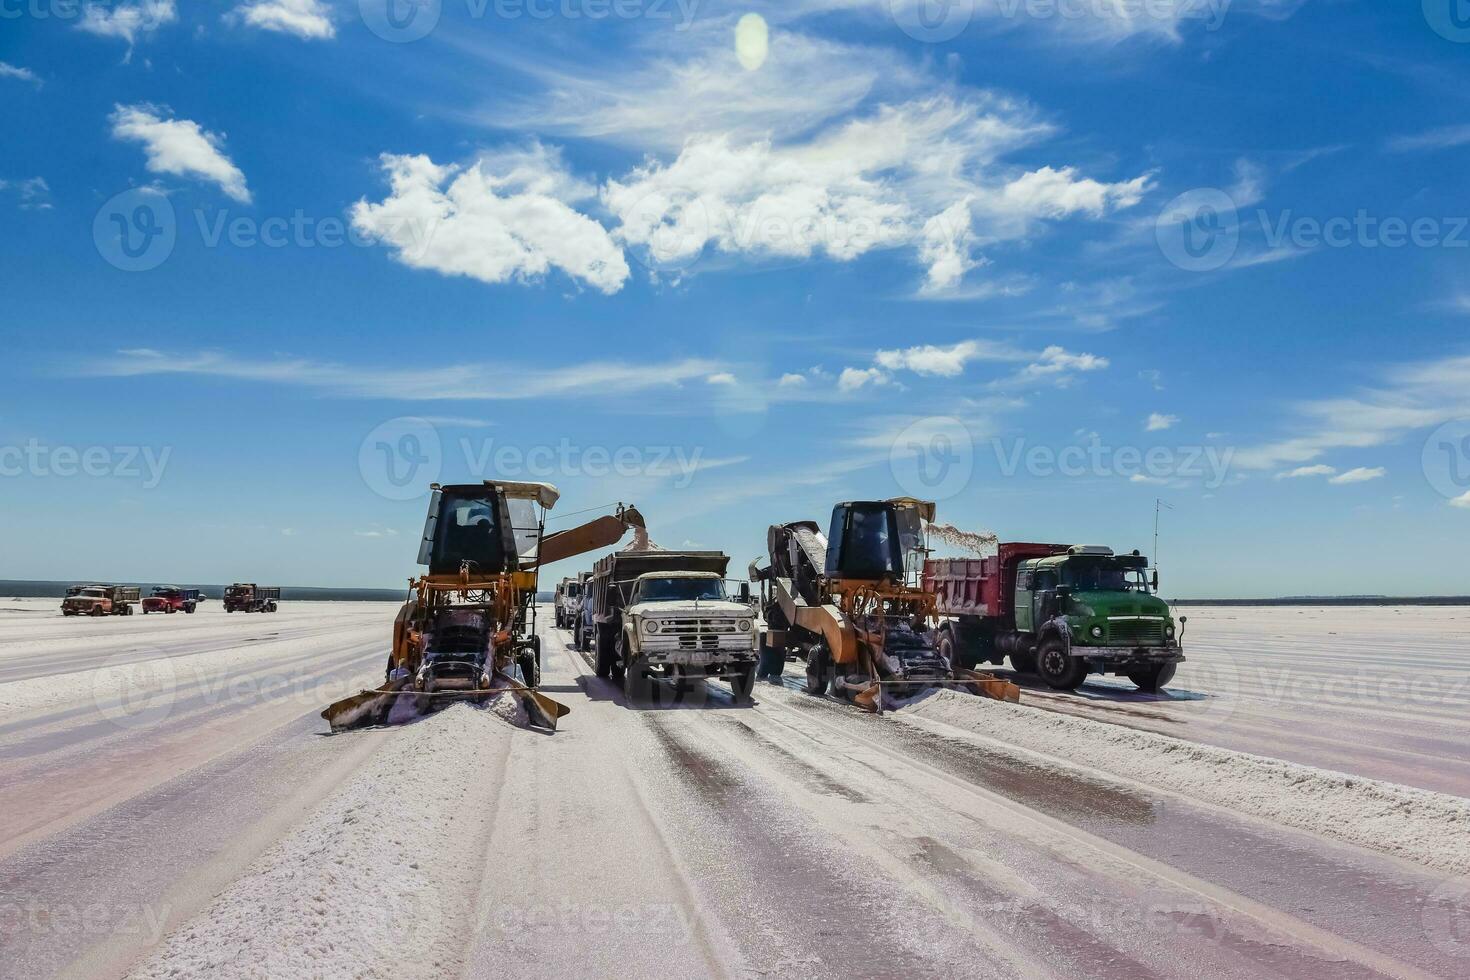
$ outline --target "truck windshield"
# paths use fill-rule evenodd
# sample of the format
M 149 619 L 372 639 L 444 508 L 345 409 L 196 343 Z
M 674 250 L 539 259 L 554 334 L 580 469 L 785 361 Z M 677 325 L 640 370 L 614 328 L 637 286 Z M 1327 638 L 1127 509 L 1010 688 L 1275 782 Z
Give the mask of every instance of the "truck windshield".
M 726 596 L 723 580 L 698 578 L 675 577 L 640 580 L 638 587 L 638 597 L 640 601 L 668 601 L 723 600 Z
M 1104 560 L 1074 560 L 1065 563 L 1062 569 L 1061 584 L 1069 586 L 1078 591 L 1130 591 L 1147 592 L 1148 588 L 1142 568 L 1124 566 L 1116 561 Z
M 105 594 L 103 589 L 98 588 L 83 589 L 80 594 L 83 596 L 97 598 L 104 597 Z

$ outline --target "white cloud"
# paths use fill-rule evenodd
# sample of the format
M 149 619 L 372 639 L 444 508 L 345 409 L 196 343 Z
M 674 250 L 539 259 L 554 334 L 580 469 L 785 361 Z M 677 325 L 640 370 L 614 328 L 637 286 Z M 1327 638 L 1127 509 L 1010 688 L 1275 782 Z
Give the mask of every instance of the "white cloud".
M 799 387 L 807 384 L 808 380 L 805 375 L 793 373 L 782 374 L 779 380 L 778 385 L 782 387 Z
M 1178 424 L 1181 419 L 1177 416 L 1169 414 L 1151 413 L 1145 421 L 1145 430 L 1151 432 L 1168 430 Z
M 391 194 L 380 203 L 358 202 L 351 211 L 354 228 L 393 248 L 395 259 L 410 267 L 469 277 L 488 283 L 537 280 L 554 268 L 609 295 L 619 291 L 630 273 L 623 253 L 600 224 L 570 206 L 591 191 L 568 173 L 556 150 L 535 144 L 526 149 L 487 154 L 469 166 L 437 165 L 428 156 L 385 155 L 380 159 L 390 178 Z
M 845 392 L 858 390 L 869 384 L 879 386 L 889 384 L 889 379 L 885 373 L 877 369 L 844 368 L 838 379 L 838 389 Z
M 1386 469 L 1382 467 L 1367 468 L 1359 467 L 1344 472 L 1330 478 L 1328 482 L 1335 485 L 1352 484 L 1366 482 L 1386 477 Z
M 714 385 L 723 385 L 732 386 L 738 383 L 735 375 L 729 372 L 718 372 L 710 375 L 705 379 L 707 383 Z
M 1320 476 L 1331 476 L 1337 473 L 1337 469 L 1333 466 L 1322 464 L 1298 467 L 1294 469 L 1276 474 L 1274 479 L 1278 480 L 1306 478 Z
M 1413 152 L 1454 148 L 1470 144 L 1470 125 L 1462 124 L 1431 130 L 1417 135 L 1397 137 L 1389 141 L 1388 148 L 1394 152 Z
M 339 397 L 423 401 L 446 400 L 515 400 L 558 397 L 607 397 L 610 392 L 635 394 L 701 380 L 722 369 L 716 362 L 696 359 L 668 362 L 589 362 L 551 369 L 537 369 L 523 365 L 458 361 L 430 368 L 386 367 L 357 367 L 298 359 L 256 360 L 217 353 L 172 353 L 134 348 L 85 366 L 80 373 L 92 377 L 125 377 L 167 375 L 188 375 L 288 385 Z
M 48 210 L 52 208 L 49 186 L 44 178 L 37 176 L 12 183 L 4 180 L 0 180 L 0 191 L 14 188 L 18 195 L 18 207 L 22 210 Z
M 40 87 L 42 83 L 36 74 L 28 68 L 12 65 L 0 60 L 0 78 L 12 78 L 33 83 Z
M 437 416 L 431 415 L 420 417 L 431 425 L 438 426 L 479 429 L 493 427 L 496 423 L 491 421 L 473 417 L 453 416 Z
M 372 524 L 369 528 L 354 530 L 353 534 L 358 537 L 371 538 L 396 537 L 400 533 L 395 529 L 378 524 Z
M 249 203 L 251 199 L 243 174 L 223 152 L 223 137 L 204 130 L 192 120 L 164 118 L 171 113 L 166 109 L 146 104 L 128 106 L 116 105 L 110 118 L 113 138 L 142 143 L 147 159 L 147 169 L 151 172 L 198 178 L 214 182 L 230 197 L 243 203 Z
M 84 3 L 76 28 L 98 36 L 120 38 L 127 42 L 130 49 L 140 35 L 149 34 L 178 19 L 174 0 L 141 0 L 135 3 L 122 2 L 109 4 L 95 3 Z
M 992 383 L 994 388 L 1019 388 L 1047 382 L 1059 387 L 1069 386 L 1076 374 L 1104 370 L 1111 365 L 1107 358 L 1087 353 L 1075 354 L 1053 344 L 1044 350 L 1033 361 L 1011 376 Z
M 1470 492 L 1465 493 L 1449 501 L 1450 506 L 1463 509 L 1470 509 Z
M 330 8 L 321 0 L 255 0 L 236 7 L 229 16 L 233 19 L 250 26 L 265 30 L 290 34 L 306 40 L 334 38 L 336 32 L 330 16 Z
M 1363 449 L 1385 445 L 1413 431 L 1470 415 L 1470 355 L 1455 355 L 1438 360 L 1397 366 L 1386 371 L 1382 383 L 1350 396 L 1306 401 L 1296 405 L 1294 423 L 1298 434 L 1266 444 L 1239 449 L 1235 461 L 1238 466 L 1250 469 L 1269 469 L 1285 464 L 1308 463 L 1335 449 Z
M 1167 478 L 1155 477 L 1142 474 L 1132 474 L 1129 478 L 1129 482 L 1135 484 L 1160 486 L 1169 485 L 1171 481 Z
M 948 346 L 922 345 L 899 350 L 880 350 L 875 354 L 874 364 L 888 371 L 907 370 L 923 376 L 955 377 L 963 373 L 966 363 L 975 360 L 1012 361 L 1024 360 L 1027 355 L 1008 346 L 980 340 L 967 340 Z

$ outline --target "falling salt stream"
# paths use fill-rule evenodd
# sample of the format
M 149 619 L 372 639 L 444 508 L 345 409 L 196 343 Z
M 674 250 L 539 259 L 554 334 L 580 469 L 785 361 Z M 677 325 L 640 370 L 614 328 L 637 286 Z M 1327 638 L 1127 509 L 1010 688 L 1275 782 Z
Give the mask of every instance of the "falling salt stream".
M 665 549 L 652 542 L 645 528 L 635 526 L 633 541 L 627 550 L 636 552 L 649 551 L 661 551 Z
M 984 558 L 996 554 L 998 543 L 998 535 L 989 531 L 966 531 L 949 524 L 928 523 L 927 527 L 931 535 L 946 543 Z

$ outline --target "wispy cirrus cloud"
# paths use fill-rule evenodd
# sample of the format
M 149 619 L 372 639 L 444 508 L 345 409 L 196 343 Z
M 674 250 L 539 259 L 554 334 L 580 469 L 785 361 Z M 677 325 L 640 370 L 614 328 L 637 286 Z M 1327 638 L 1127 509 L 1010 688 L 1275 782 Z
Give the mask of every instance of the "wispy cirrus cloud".
M 598 361 L 545 369 L 501 363 L 461 363 L 425 368 L 355 366 L 296 358 L 258 359 L 217 352 L 164 352 L 147 348 L 118 351 L 118 355 L 84 365 L 73 373 L 88 377 L 197 376 L 290 386 L 330 397 L 414 401 L 475 400 L 492 401 L 552 397 L 569 398 L 590 397 L 607 398 L 610 392 L 629 394 L 664 388 L 676 388 L 686 382 L 701 381 L 723 368 L 718 362 L 696 359 L 646 363 Z

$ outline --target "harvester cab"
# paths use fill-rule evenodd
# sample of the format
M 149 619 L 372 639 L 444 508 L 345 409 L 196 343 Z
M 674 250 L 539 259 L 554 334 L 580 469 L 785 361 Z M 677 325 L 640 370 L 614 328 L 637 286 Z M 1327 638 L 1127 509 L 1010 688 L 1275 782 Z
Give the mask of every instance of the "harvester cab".
M 884 692 L 903 698 L 935 685 L 954 685 L 1014 701 L 1019 696 L 1013 685 L 955 669 L 936 647 L 935 595 L 923 589 L 920 580 L 927 549 L 925 526 L 934 519 L 935 504 L 911 498 L 847 502 L 835 505 L 825 537 L 812 521 L 772 526 L 768 533 L 769 567 L 752 569 L 752 578 L 762 583 L 762 601 L 767 627 L 761 674 L 778 676 L 788 655 L 806 661 L 806 691 L 815 694 L 829 692 L 869 710 L 881 710 Z
M 321 713 L 335 730 L 387 722 L 400 697 L 411 697 L 419 714 L 457 699 L 481 702 L 508 693 L 520 700 L 532 725 L 554 729 L 558 718 L 570 709 L 536 691 L 540 681 L 540 638 L 536 630 L 536 598 L 539 569 L 545 564 L 617 542 L 629 527 L 644 527 L 642 516 L 631 507 L 570 530 L 545 536 L 546 512 L 556 504 L 559 492 L 549 484 L 486 480 L 480 484 L 433 486 L 417 560 L 428 573 L 410 581 L 409 596 L 396 616 L 384 687 L 337 701 Z

